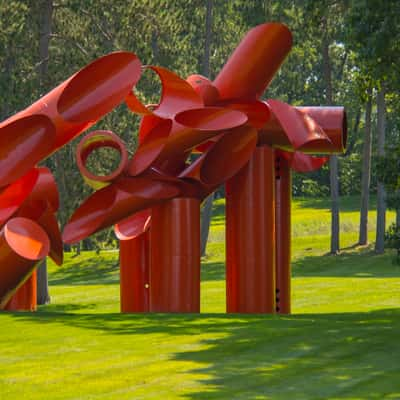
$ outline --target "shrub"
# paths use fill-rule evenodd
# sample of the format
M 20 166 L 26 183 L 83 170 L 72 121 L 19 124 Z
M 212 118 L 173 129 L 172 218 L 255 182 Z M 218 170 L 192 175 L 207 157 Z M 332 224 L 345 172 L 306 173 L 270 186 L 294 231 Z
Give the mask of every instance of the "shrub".
M 396 251 L 395 263 L 400 264 L 400 227 L 396 226 L 395 222 L 389 226 L 389 227 L 385 234 L 385 243 L 386 247 L 395 249 Z

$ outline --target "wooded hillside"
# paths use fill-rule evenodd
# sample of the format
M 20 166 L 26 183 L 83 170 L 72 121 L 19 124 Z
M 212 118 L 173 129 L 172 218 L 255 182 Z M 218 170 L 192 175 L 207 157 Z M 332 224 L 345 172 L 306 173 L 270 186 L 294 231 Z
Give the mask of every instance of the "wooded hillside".
M 376 167 L 378 159 L 384 167 L 387 178 L 397 174 L 395 163 L 381 159 L 388 144 L 394 149 L 400 148 L 400 65 L 398 61 L 400 50 L 400 2 L 396 0 L 320 0 L 275 0 L 207 0 L 0 0 L 0 120 L 4 119 L 27 106 L 95 58 L 110 52 L 123 49 L 135 52 L 144 64 L 156 64 L 172 69 L 183 77 L 196 73 L 204 73 L 214 78 L 247 29 L 269 20 L 287 23 L 294 36 L 293 50 L 264 97 L 280 99 L 294 105 L 344 105 L 347 109 L 349 141 L 346 152 L 316 173 L 294 176 L 294 196 L 329 196 L 333 187 L 333 206 L 336 202 L 335 189 L 338 183 L 338 195 L 362 194 L 360 229 L 360 244 L 366 241 L 366 211 L 368 207 L 368 193 L 378 191 L 378 218 L 384 218 L 385 194 L 380 180 L 385 180 Z M 72 212 L 89 193 L 76 167 L 74 156 L 76 140 L 45 161 L 56 177 L 61 195 L 60 224 L 64 225 Z M 135 151 L 138 120 L 123 104 L 94 127 L 112 130 L 125 140 L 131 153 Z M 147 103 L 156 103 L 160 92 L 159 83 L 151 73 L 146 72 L 138 85 L 138 94 Z M 84 248 L 115 246 L 114 234 L 106 231 L 84 242 Z M 112 162 L 112 152 L 92 161 L 92 168 L 99 172 Z M 338 251 L 339 243 L 332 243 L 332 252 Z M 207 34 L 207 8 L 211 31 Z M 397 191 L 397 186 L 392 184 L 389 195 Z M 399 202 L 394 200 L 390 205 L 396 209 Z M 209 51 L 209 66 L 204 57 Z

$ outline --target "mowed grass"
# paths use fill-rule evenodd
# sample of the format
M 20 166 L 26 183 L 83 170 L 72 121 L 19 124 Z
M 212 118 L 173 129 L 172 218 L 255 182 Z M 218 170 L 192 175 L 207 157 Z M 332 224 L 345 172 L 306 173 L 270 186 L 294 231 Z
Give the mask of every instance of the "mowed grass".
M 341 244 L 345 249 L 337 256 L 328 256 L 330 218 L 327 200 L 307 200 L 293 201 L 293 316 L 225 315 L 224 250 L 224 201 L 220 200 L 216 203 L 208 254 L 202 264 L 202 315 L 137 314 L 125 315 L 119 313 L 118 252 L 85 253 L 79 256 L 67 255 L 65 264 L 61 268 L 50 265 L 50 285 L 52 304 L 41 307 L 37 313 L 0 313 L 0 399 L 271 399 L 400 399 L 400 267 L 392 262 L 393 252 L 375 256 L 371 247 L 352 247 L 357 240 L 358 214 L 358 199 L 349 198 L 342 201 L 341 226 Z M 371 223 L 370 239 L 374 239 L 374 227 Z M 388 213 L 388 221 L 394 220 L 393 214 Z M 371 210 L 371 222 L 375 217 Z

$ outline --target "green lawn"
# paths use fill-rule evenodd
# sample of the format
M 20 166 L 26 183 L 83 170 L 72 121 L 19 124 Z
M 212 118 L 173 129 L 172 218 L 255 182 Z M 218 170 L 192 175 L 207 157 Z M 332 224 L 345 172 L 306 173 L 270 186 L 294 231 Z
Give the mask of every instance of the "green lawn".
M 119 315 L 118 261 L 116 252 L 86 253 L 76 257 L 67 254 L 65 265 L 60 268 L 50 264 L 51 305 L 41 307 L 38 313 L 0 313 L 0 399 L 55 399 L 246 399 L 400 399 L 400 267 L 392 263 L 393 254 L 375 255 L 370 248 L 356 248 L 358 222 L 357 199 L 349 198 L 342 201 L 341 227 L 343 252 L 338 256 L 326 256 L 329 245 L 329 213 L 327 200 L 295 200 L 293 207 L 293 316 L 224 315 L 224 236 L 223 201 L 217 202 L 208 252 L 202 268 L 202 315 Z M 374 227 L 371 223 L 371 241 L 374 237 Z M 393 214 L 388 213 L 388 221 L 394 220 Z M 372 210 L 371 222 L 375 215 Z

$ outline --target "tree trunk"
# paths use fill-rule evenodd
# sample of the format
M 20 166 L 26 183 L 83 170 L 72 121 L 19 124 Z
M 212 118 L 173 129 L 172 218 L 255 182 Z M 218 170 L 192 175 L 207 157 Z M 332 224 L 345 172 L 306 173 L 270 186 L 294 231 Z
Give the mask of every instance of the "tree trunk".
M 46 88 L 48 71 L 49 51 L 49 44 L 52 30 L 53 0 L 43 0 L 39 11 L 40 13 L 40 28 L 39 51 L 40 62 L 39 69 L 39 78 L 42 94 Z M 50 297 L 48 287 L 47 264 L 46 259 L 37 270 L 37 304 L 40 305 L 46 304 L 50 302 Z
M 207 0 L 206 13 L 206 24 L 205 37 L 204 56 L 203 60 L 202 73 L 205 77 L 209 77 L 210 73 L 210 50 L 212 39 L 212 24 L 213 20 L 212 16 L 213 0 Z M 214 194 L 210 194 L 203 204 L 201 216 L 201 256 L 204 256 L 206 252 L 206 245 L 208 240 L 210 224 L 212 216 L 212 210 Z
M 368 243 L 368 220 L 369 198 L 371 167 L 371 145 L 372 134 L 371 123 L 372 101 L 372 91 L 369 87 L 367 95 L 368 97 L 366 105 L 365 118 L 365 132 L 363 148 L 362 171 L 361 201 L 359 235 L 359 240 L 358 244 L 365 245 Z
M 331 202 L 331 237 L 330 254 L 338 254 L 340 247 L 340 230 L 339 207 L 339 194 L 338 163 L 338 157 L 334 155 L 331 156 L 329 161 L 330 175 Z
M 40 305 L 48 304 L 51 301 L 48 288 L 48 282 L 47 263 L 46 258 L 40 265 L 37 269 L 37 304 Z
M 13 70 L 15 66 L 15 58 L 11 51 L 7 49 L 9 48 L 8 43 L 6 45 L 6 49 L 8 54 L 5 60 L 4 61 L 5 71 L 5 76 L 8 81 L 11 85 L 10 92 L 8 93 L 13 93 L 13 89 L 14 83 L 12 76 Z M 0 119 L 1 121 L 5 119 L 10 116 L 10 107 L 8 102 L 4 102 L 0 107 Z
M 201 256 L 205 256 L 206 252 L 206 247 L 208 239 L 211 220 L 214 194 L 213 193 L 207 197 L 203 203 L 201 217 L 201 233 L 200 237 L 201 241 Z
M 386 195 L 384 185 L 382 182 L 378 181 L 377 190 L 377 210 L 376 233 L 375 252 L 379 253 L 383 253 L 384 249 L 385 224 L 386 220 Z M 377 134 L 378 156 L 384 156 L 385 136 L 386 115 L 385 92 L 384 84 L 382 84 L 377 96 Z
M 39 51 L 39 56 L 40 60 L 39 69 L 39 78 L 40 82 L 41 90 L 46 89 L 48 71 L 49 55 L 49 46 L 52 30 L 53 3 L 53 0 L 42 0 L 41 6 L 39 11 L 40 13 L 40 28 Z
M 338 160 L 337 156 L 333 155 L 329 159 L 330 177 L 331 205 L 331 237 L 330 254 L 338 254 L 340 247 L 339 235 L 340 231 L 339 208 L 339 195 Z M 333 105 L 332 71 L 331 62 L 329 52 L 329 46 L 328 23 L 326 16 L 322 17 L 322 23 L 324 35 L 322 47 L 323 63 L 323 70 L 326 92 L 326 100 L 329 105 Z
M 362 112 L 361 107 L 359 107 L 356 113 L 356 115 L 353 127 L 351 131 L 351 139 L 347 141 L 347 147 L 345 152 L 345 156 L 347 156 L 353 153 L 356 142 L 356 138 L 358 134 L 359 126 L 360 128 L 361 116 Z

